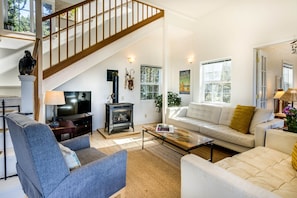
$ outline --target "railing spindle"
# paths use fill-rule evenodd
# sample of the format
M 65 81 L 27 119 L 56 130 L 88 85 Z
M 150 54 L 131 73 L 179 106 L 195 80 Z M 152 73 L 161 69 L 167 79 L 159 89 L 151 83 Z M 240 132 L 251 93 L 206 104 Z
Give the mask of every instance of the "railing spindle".
M 74 13 L 74 38 L 73 36 L 74 40 L 74 56 L 76 54 L 77 50 L 76 42 L 77 40 L 76 36 L 77 30 L 77 9 L 73 9 L 75 10 Z
M 96 39 L 96 42 L 95 43 L 99 42 L 98 41 L 98 0 L 96 0 L 96 10 L 95 17 L 96 17 L 95 22 L 96 26 L 95 24 L 96 31 L 95 29 L 96 38 L 95 36 Z
M 89 4 L 89 48 L 91 45 L 91 23 L 92 19 L 91 10 L 91 1 Z
M 81 33 L 82 37 L 81 41 L 82 39 L 82 49 L 81 49 L 83 52 L 84 48 L 84 5 L 82 5 L 82 32 Z
M 60 14 L 58 17 L 59 24 L 58 33 L 58 63 L 60 63 L 61 57 L 60 59 L 61 42 L 60 44 L 61 37 L 61 33 L 60 28 L 61 30 L 61 25 Z
M 50 20 L 50 32 L 49 45 L 50 45 L 49 48 L 49 54 L 50 64 L 50 68 L 52 65 L 52 41 L 53 43 L 52 39 L 53 41 L 52 34 L 52 18 L 48 19 Z
M 70 48 L 68 48 L 69 46 L 68 47 L 69 41 L 68 39 L 69 35 L 68 29 L 69 31 L 68 27 L 69 23 L 69 13 L 67 10 L 66 17 L 66 28 L 67 26 L 66 31 L 66 59 L 68 59 L 69 55 L 68 49 Z

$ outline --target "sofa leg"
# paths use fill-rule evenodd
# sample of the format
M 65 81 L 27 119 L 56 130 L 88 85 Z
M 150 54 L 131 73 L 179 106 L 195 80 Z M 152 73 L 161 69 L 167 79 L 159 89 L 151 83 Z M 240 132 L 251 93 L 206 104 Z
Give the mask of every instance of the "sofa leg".
M 108 198 L 125 198 L 125 187 L 115 193 Z

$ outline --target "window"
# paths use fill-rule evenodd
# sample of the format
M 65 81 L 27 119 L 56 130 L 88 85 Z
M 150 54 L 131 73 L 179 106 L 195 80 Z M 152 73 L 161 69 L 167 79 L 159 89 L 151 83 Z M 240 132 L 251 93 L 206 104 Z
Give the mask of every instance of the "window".
M 146 66 L 142 65 L 141 68 L 141 80 L 140 91 L 141 97 L 140 95 L 141 100 L 150 100 L 154 99 L 159 95 L 160 91 L 161 73 L 161 69 L 160 67 L 150 66 Z
M 293 86 L 293 66 L 292 64 L 284 63 L 283 64 L 283 88 L 285 91 L 289 88 L 292 88 Z
M 201 91 L 200 100 L 201 102 L 214 103 L 230 103 L 231 101 L 231 59 L 225 59 L 223 60 L 207 62 L 202 63 L 200 68 L 201 82 Z
M 34 33 L 35 31 L 35 0 L 4 0 L 4 29 L 5 29 L 17 32 L 30 32 Z M 42 6 L 42 10 L 43 16 L 51 14 L 53 11 L 53 5 L 44 1 L 43 0 Z

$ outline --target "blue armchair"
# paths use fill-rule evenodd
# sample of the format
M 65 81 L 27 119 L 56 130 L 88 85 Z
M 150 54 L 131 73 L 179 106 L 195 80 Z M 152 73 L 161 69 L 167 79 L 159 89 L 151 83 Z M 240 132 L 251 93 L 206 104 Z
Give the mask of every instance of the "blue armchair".
M 54 135 L 50 128 L 45 124 L 39 123 L 23 115 L 15 113 L 5 115 L 11 136 L 17 160 L 16 166 L 19 179 L 26 195 L 30 198 L 44 197 L 53 198 L 61 198 L 65 197 L 72 198 L 80 197 L 97 198 L 104 198 L 109 197 L 119 192 L 123 192 L 126 185 L 126 173 L 127 151 L 123 150 L 108 156 L 94 148 L 90 148 L 89 135 L 82 136 L 65 141 L 60 143 L 76 152 L 82 167 L 71 170 L 68 168 L 58 144 Z

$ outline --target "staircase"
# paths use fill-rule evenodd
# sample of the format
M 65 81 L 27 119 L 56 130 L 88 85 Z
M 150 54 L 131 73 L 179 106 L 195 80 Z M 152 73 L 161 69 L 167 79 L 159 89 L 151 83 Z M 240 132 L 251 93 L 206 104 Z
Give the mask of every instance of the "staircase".
M 85 57 L 101 49 L 152 22 L 164 16 L 164 11 L 153 6 L 134 0 L 94 0 L 90 1 L 85 1 L 47 16 L 43 17 L 44 36 L 43 39 L 43 78 L 44 80 L 75 63 Z M 80 65 L 84 67 L 84 64 Z
M 118 52 L 129 45 L 147 34 L 147 32 L 160 25 L 160 20 L 164 15 L 164 11 L 160 9 L 141 2 L 136 0 L 87 0 L 42 18 L 43 36 L 42 41 L 42 54 L 43 90 L 51 90 L 83 72 Z M 26 46 L 18 51 L 17 54 L 8 57 L 2 62 L 15 67 L 18 63 L 19 57 L 22 57 L 25 49 L 33 51 L 32 55 L 36 59 L 40 45 L 40 41 L 36 39 L 34 49 L 32 41 Z M 38 78 L 35 81 L 34 101 L 35 107 L 35 119 L 38 119 L 40 106 L 39 102 L 40 90 L 38 87 L 38 79 L 40 76 L 36 66 L 33 74 Z M 12 69 L 7 67 L 7 70 Z

